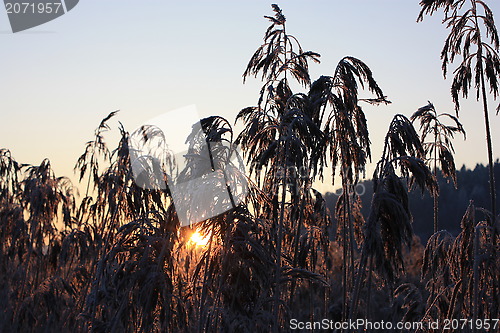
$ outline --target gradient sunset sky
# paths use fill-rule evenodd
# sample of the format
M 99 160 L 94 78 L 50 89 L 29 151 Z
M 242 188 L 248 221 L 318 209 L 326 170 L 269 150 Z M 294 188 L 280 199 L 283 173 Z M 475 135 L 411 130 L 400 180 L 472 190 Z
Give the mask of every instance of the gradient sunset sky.
M 233 122 L 239 109 L 256 104 L 261 83 L 255 78 L 242 83 L 242 74 L 250 57 L 260 44 L 269 22 L 262 16 L 272 14 L 271 1 L 130 1 L 116 0 L 98 1 L 82 1 L 69 13 L 44 25 L 16 34 L 11 32 L 5 10 L 0 10 L 0 40 L 1 46 L 0 77 L 0 148 L 8 148 L 19 162 L 37 164 L 48 157 L 58 175 L 73 176 L 73 168 L 78 157 L 83 153 L 85 142 L 92 139 L 94 129 L 110 111 L 122 110 L 111 124 L 115 133 L 120 120 L 129 132 L 148 119 L 184 106 L 195 104 L 201 116 L 220 115 Z M 297 37 L 305 49 L 321 53 L 321 64 L 311 64 L 311 77 L 315 79 L 322 75 L 332 75 L 336 65 L 343 56 L 350 55 L 362 60 L 372 69 L 375 78 L 392 104 L 378 107 L 364 106 L 369 126 L 374 162 L 380 158 L 384 135 L 394 114 L 401 113 L 409 117 L 416 109 L 432 101 L 439 112 L 455 113 L 449 92 L 451 81 L 442 79 L 440 53 L 447 31 L 441 23 L 441 12 L 416 24 L 419 9 L 418 0 L 290 1 L 278 2 L 287 18 L 287 32 Z M 454 140 L 457 168 L 464 164 L 469 167 L 487 161 L 484 127 L 481 105 L 474 101 L 474 91 L 467 102 L 463 101 L 460 118 L 467 132 L 467 141 L 459 136 Z M 500 156 L 500 117 L 491 112 L 495 159 Z M 486 1 L 495 14 L 497 28 L 500 23 L 500 1 Z M 490 100 L 492 110 L 499 104 Z M 333 190 L 330 184 L 320 190 Z

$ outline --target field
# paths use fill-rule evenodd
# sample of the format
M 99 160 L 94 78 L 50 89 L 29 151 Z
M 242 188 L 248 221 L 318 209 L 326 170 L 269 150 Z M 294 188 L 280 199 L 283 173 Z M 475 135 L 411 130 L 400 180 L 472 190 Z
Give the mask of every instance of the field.
M 161 143 L 164 135 L 151 125 L 131 133 L 122 126 L 113 129 L 109 124 L 121 115 L 113 111 L 100 122 L 75 166 L 83 194 L 76 196 L 76 187 L 68 178 L 55 175 L 48 159 L 37 165 L 22 164 L 8 148 L 0 149 L 0 332 L 281 332 L 319 329 L 347 332 L 397 331 L 402 332 L 500 332 L 500 294 L 499 219 L 490 120 L 497 106 L 487 102 L 497 99 L 500 75 L 499 40 L 491 9 L 480 0 L 424 0 L 419 19 L 444 12 L 449 35 L 442 51 L 443 70 L 454 77 L 450 94 L 456 106 L 456 114 L 440 113 L 431 102 L 415 111 L 411 117 L 395 113 L 385 136 L 382 156 L 372 156 L 378 161 L 371 179 L 370 200 L 362 200 L 356 189 L 372 157 L 370 135 L 362 105 L 385 105 L 390 103 L 367 63 L 349 55 L 340 60 L 332 75 L 311 79 L 308 64 L 321 61 L 318 52 L 304 51 L 297 38 L 289 34 L 283 9 L 273 4 L 263 43 L 251 57 L 242 77 L 261 79 L 263 88 L 256 94 L 256 105 L 241 109 L 236 120 L 244 128 L 236 134 L 231 121 L 217 115 L 202 119 L 187 139 L 189 145 L 183 169 L 176 169 L 174 156 Z M 478 116 L 485 119 L 485 140 L 488 148 L 487 205 L 479 208 L 472 199 L 462 218 L 441 224 L 456 225 L 457 235 L 440 228 L 440 178 L 460 187 L 454 160 L 454 139 L 466 136 L 466 125 L 459 120 L 461 98 L 478 99 Z M 433 197 L 431 237 L 423 244 L 414 232 L 410 207 L 414 191 Z M 331 172 L 341 189 L 330 211 L 323 195 L 313 185 Z M 180 184 L 200 180 L 183 198 L 175 197 Z M 106 137 L 111 130 L 121 135 L 117 148 L 108 146 Z M 137 159 L 139 147 L 154 159 Z M 220 175 L 222 183 L 211 183 L 210 174 Z M 229 196 L 207 195 L 207 187 Z M 356 328 L 340 324 L 366 320 Z M 200 203 L 202 195 L 211 202 L 210 208 Z M 223 212 L 212 214 L 214 208 L 227 207 Z M 190 207 L 181 217 L 180 207 Z

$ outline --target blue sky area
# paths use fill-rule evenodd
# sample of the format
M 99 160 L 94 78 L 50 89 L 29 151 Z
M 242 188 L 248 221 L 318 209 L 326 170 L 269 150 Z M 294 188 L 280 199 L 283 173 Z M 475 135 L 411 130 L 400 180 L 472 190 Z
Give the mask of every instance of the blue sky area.
M 67 14 L 51 22 L 24 32 L 12 34 L 5 11 L 0 9 L 0 43 L 2 47 L 0 66 L 0 114 L 0 147 L 9 148 L 16 159 L 24 163 L 39 164 L 43 158 L 49 157 L 57 174 L 72 176 L 74 164 L 102 118 L 112 111 L 120 109 L 119 119 L 130 132 L 142 122 L 168 111 L 195 103 L 201 116 L 221 115 L 233 122 L 238 111 L 257 102 L 260 82 L 252 78 L 243 85 L 241 76 L 251 55 L 260 44 L 268 22 L 262 16 L 272 14 L 269 1 L 126 1 L 122 0 L 88 1 L 81 2 Z M 303 48 L 321 53 L 322 64 L 311 64 L 312 78 L 332 74 L 337 62 L 345 55 L 355 56 L 368 64 L 380 86 L 393 103 L 387 106 L 365 107 L 371 135 L 374 162 L 380 157 L 384 135 L 394 114 L 401 113 L 409 116 L 419 107 L 431 100 L 440 112 L 455 112 L 449 92 L 450 80 L 444 81 L 439 56 L 447 32 L 441 22 L 442 12 L 417 24 L 416 19 L 420 8 L 417 0 L 287 1 L 279 3 L 287 19 L 287 30 L 301 41 Z M 470 167 L 487 161 L 481 105 L 472 100 L 462 103 L 461 119 L 467 132 L 467 142 L 459 137 L 455 140 L 457 166 L 464 164 Z M 500 143 L 500 118 L 492 113 L 493 143 Z M 497 25 L 500 20 L 500 1 L 486 1 L 496 15 Z M 495 157 L 500 156 L 500 146 L 495 144 Z M 324 184 L 322 190 L 332 190 L 331 185 Z M 117 133 L 117 120 L 112 123 Z

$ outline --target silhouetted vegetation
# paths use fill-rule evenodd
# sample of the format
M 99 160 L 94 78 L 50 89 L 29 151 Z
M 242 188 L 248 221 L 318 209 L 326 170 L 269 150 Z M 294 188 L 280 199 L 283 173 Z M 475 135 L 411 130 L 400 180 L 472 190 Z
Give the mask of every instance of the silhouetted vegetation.
M 443 75 L 446 77 L 449 68 L 456 58 L 462 57 L 460 64 L 453 72 L 454 76 L 451 88 L 451 93 L 455 106 L 457 117 L 460 109 L 459 96 L 467 98 L 473 82 L 476 93 L 476 99 L 482 102 L 486 136 L 489 167 L 490 171 L 489 178 L 491 203 L 490 208 L 492 215 L 496 217 L 496 200 L 495 181 L 493 167 L 494 162 L 487 96 L 487 89 L 495 100 L 499 93 L 500 59 L 498 54 L 500 47 L 500 41 L 494 19 L 493 13 L 487 4 L 480 0 L 421 0 L 422 9 L 418 17 L 418 21 L 423 20 L 425 14 L 431 15 L 439 9 L 443 9 L 445 16 L 443 23 L 450 29 L 450 33 L 446 39 L 441 54 Z M 497 115 L 500 108 L 500 103 L 497 108 Z M 490 225 L 495 225 L 493 220 Z
M 480 164 L 473 170 L 455 170 L 451 137 L 464 131 L 457 118 L 450 116 L 453 127 L 435 121 L 438 117 L 432 105 L 419 109 L 412 119 L 422 122 L 422 136 L 404 114 L 396 114 L 389 125 L 372 180 L 359 182 L 371 157 L 371 143 L 363 103 L 381 105 L 389 103 L 369 66 L 359 59 L 348 55 L 326 74 L 313 81 L 309 73 L 309 62 L 319 63 L 320 54 L 304 50 L 296 37 L 289 34 L 286 17 L 276 4 L 263 42 L 251 58 L 242 77 L 261 77 L 263 84 L 254 105 L 241 110 L 235 119 L 243 124 L 242 132 L 236 134 L 229 121 L 219 116 L 205 117 L 187 138 L 188 150 L 183 156 L 174 156 L 168 149 L 155 151 L 155 157 L 137 161 L 138 149 L 132 144 L 163 143 L 163 133 L 153 126 L 144 126 L 131 134 L 121 125 L 115 129 L 109 124 L 118 114 L 113 111 L 101 121 L 74 168 L 86 193 L 78 202 L 70 180 L 55 175 L 48 159 L 35 166 L 19 163 L 7 148 L 0 151 L 0 331 L 5 332 L 278 332 L 290 330 L 290 320 L 318 322 L 325 318 L 337 322 L 362 318 L 374 322 L 425 322 L 448 319 L 492 319 L 500 317 L 498 235 L 496 228 L 498 217 L 483 207 L 496 195 L 494 189 L 487 190 L 495 174 Z M 461 18 L 457 14 L 465 1 L 422 1 L 423 14 L 444 6 L 454 30 L 444 49 L 444 66 L 462 51 L 454 35 L 473 21 L 467 43 L 479 44 L 479 54 L 464 53 L 487 63 L 476 68 L 476 87 L 484 93 L 484 68 L 494 94 L 499 71 L 495 56 L 498 43 L 491 13 L 482 1 L 472 0 L 474 9 Z M 174 174 L 180 183 L 200 180 L 187 198 L 198 217 L 205 213 L 196 201 L 211 174 L 220 175 L 217 186 L 229 192 L 230 210 L 190 226 L 182 226 L 174 202 Z M 341 176 L 340 195 L 322 194 L 312 187 L 328 171 Z M 494 47 L 485 45 L 478 36 L 477 19 L 484 20 Z M 109 130 L 119 131 L 120 141 L 114 149 L 107 145 L 106 135 Z M 236 201 L 230 189 L 247 184 L 248 196 Z M 462 70 L 467 72 L 456 91 L 469 91 L 470 66 Z M 431 232 L 438 204 L 441 231 Z M 244 159 L 232 162 L 231 157 L 239 144 Z M 173 159 L 185 158 L 184 169 L 177 170 Z M 477 3 L 485 9 L 485 17 L 476 15 Z M 425 325 L 413 331 L 436 332 Z M 478 331 L 476 324 L 457 331 Z M 214 205 L 225 199 L 210 195 Z M 139 164 L 139 179 L 132 168 Z M 243 173 L 245 160 L 249 175 Z M 431 145 L 424 139 L 431 134 Z
M 460 231 L 460 226 L 458 222 L 461 218 L 472 200 L 476 207 L 484 207 L 489 205 L 489 189 L 488 182 L 489 172 L 488 167 L 478 163 L 474 169 L 467 169 L 464 165 L 456 171 L 457 186 L 455 187 L 454 182 L 442 175 L 438 169 L 437 179 L 439 187 L 439 208 L 440 230 L 446 230 L 456 237 Z M 427 192 L 423 194 L 419 191 L 413 190 L 408 194 L 410 206 L 410 210 L 413 217 L 413 229 L 415 234 L 425 243 L 433 233 L 433 197 Z M 369 205 L 373 194 L 373 186 L 371 180 L 361 181 L 357 186 L 356 190 L 360 195 L 362 206 L 361 212 L 364 216 L 368 216 L 370 209 Z M 331 212 L 333 211 L 338 197 L 339 191 L 326 193 L 325 198 L 326 203 Z M 495 175 L 500 177 L 500 165 L 498 161 L 495 164 Z M 500 189 L 498 184 L 496 190 Z

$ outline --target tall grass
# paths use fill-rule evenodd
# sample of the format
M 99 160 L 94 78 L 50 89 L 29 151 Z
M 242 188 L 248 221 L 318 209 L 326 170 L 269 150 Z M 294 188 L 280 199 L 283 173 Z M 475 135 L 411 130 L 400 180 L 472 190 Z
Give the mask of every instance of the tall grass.
M 498 241 L 490 213 L 471 204 L 460 223 L 462 232 L 456 237 L 443 230 L 435 233 L 424 246 L 413 232 L 408 191 L 416 187 L 437 197 L 436 166 L 432 172 L 425 162 L 429 147 L 405 115 L 395 115 L 385 137 L 383 151 L 373 176 L 374 192 L 368 217 L 361 214 L 361 202 L 354 189 L 371 157 L 370 137 L 362 103 L 389 104 L 369 67 L 359 59 L 349 56 L 341 59 L 330 77 L 326 74 L 314 81 L 309 77 L 309 62 L 319 63 L 319 53 L 304 50 L 296 37 L 289 34 L 286 17 L 276 4 L 263 42 L 251 58 L 243 77 L 260 76 L 264 82 L 253 106 L 242 109 L 236 119 L 244 124 L 242 132 L 235 133 L 229 121 L 216 115 L 201 120 L 201 130 L 190 133 L 186 167 L 175 171 L 172 155 L 167 151 L 157 162 L 163 173 L 143 174 L 138 184 L 131 168 L 131 141 L 161 134 L 148 126 L 131 134 L 122 126 L 111 126 L 118 112 L 111 112 L 100 123 L 74 168 L 86 193 L 77 201 L 74 187 L 67 178 L 55 176 L 48 159 L 35 166 L 18 163 L 7 149 L 0 150 L 0 305 L 0 331 L 47 332 L 57 331 L 98 332 L 249 332 L 288 331 L 290 318 L 304 321 L 368 319 L 372 321 L 423 321 L 459 318 L 499 318 Z M 224 174 L 226 188 L 246 182 L 249 194 L 240 204 L 231 199 L 233 209 L 192 226 L 181 227 L 169 188 L 157 187 L 146 189 L 140 186 L 149 182 L 165 182 L 175 172 L 184 182 L 222 169 L 237 144 L 242 148 L 249 173 Z M 328 168 L 341 176 L 342 191 L 333 213 L 328 211 L 322 194 L 312 187 Z M 453 177 L 448 140 L 435 138 L 447 152 L 441 169 Z M 119 131 L 121 138 L 116 148 L 107 146 L 107 131 Z M 190 238 L 195 231 L 207 237 L 206 245 L 195 245 Z M 414 116 L 414 120 L 433 110 L 429 107 Z M 212 148 L 206 156 L 205 145 Z M 422 126 L 431 129 L 428 120 Z M 210 163 L 201 162 L 208 155 Z

